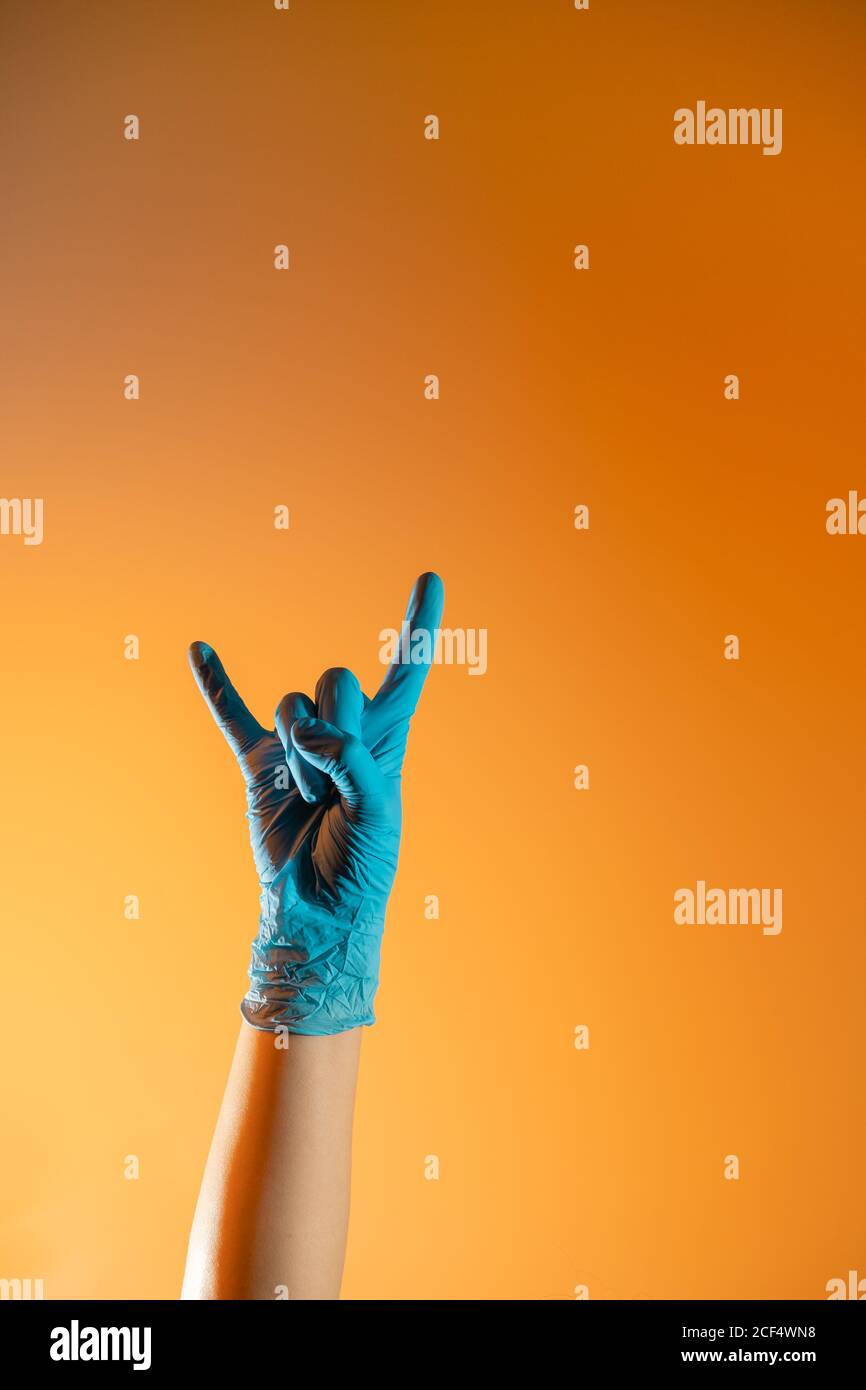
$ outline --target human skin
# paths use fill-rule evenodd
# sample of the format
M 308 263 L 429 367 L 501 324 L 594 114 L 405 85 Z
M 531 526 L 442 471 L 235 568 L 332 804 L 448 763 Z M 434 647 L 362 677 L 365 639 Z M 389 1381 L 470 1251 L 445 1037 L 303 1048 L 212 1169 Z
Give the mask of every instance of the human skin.
M 241 1022 L 229 1077 L 209 1153 L 192 1226 L 182 1293 L 182 1299 L 335 1299 L 339 1297 L 349 1216 L 352 1122 L 362 1030 L 358 1028 L 329 1037 L 281 1036 L 255 1029 Z

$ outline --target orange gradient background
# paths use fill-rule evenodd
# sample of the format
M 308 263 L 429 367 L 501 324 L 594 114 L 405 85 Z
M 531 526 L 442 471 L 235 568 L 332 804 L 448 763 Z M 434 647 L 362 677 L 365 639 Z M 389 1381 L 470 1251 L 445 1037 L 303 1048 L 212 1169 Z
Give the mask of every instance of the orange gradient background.
M 3 749 L 1 1277 L 43 1277 L 47 1297 L 176 1298 L 199 1179 L 233 1049 L 258 903 L 239 775 L 186 669 L 187 643 L 208 639 L 260 719 L 331 664 L 351 665 L 369 692 L 381 678 L 378 631 L 399 623 L 414 575 L 432 567 L 446 580 L 446 625 L 489 629 L 489 673 L 434 668 L 409 743 L 404 844 L 386 932 L 377 1025 L 363 1039 L 346 1298 L 568 1299 L 585 1283 L 592 1298 L 824 1298 L 827 1279 L 866 1269 L 863 979 L 866 539 L 826 535 L 825 501 L 866 485 L 862 433 L 864 289 L 863 72 L 866 14 L 854 0 L 627 0 L 391 3 L 149 0 L 148 4 L 9 2 L 1 15 L 3 496 L 44 497 L 45 544 L 0 536 Z M 784 108 L 783 153 L 674 145 L 673 110 L 697 103 Z M 783 887 L 784 930 L 675 926 L 672 893 L 702 878 L 714 885 Z M 741 661 L 722 660 L 725 634 L 740 635 Z M 141 117 L 140 142 L 121 138 L 127 113 Z M 126 374 L 141 375 L 141 401 L 123 399 Z M 590 245 L 590 272 L 571 266 L 577 242 Z M 276 273 L 272 248 L 286 242 L 292 269 Z M 740 1156 L 741 1181 L 723 1180 L 725 1155 Z M 441 400 L 423 399 L 426 374 L 441 376 Z M 590 505 L 590 531 L 573 530 L 576 504 Z M 589 764 L 590 791 L 573 789 L 575 764 Z M 723 399 L 726 374 L 740 375 L 741 400 Z M 425 115 L 440 117 L 440 141 L 423 139 Z M 424 1180 L 425 1155 L 439 1155 L 440 1181 Z M 278 503 L 292 512 L 288 533 L 272 528 Z M 424 920 L 427 894 L 440 895 L 440 921 Z M 142 920 L 124 920 L 124 896 L 135 893 Z M 140 1180 L 124 1180 L 125 1155 L 140 1157 Z M 590 1027 L 590 1051 L 573 1048 L 577 1024 Z M 142 644 L 138 663 L 122 658 L 129 633 Z

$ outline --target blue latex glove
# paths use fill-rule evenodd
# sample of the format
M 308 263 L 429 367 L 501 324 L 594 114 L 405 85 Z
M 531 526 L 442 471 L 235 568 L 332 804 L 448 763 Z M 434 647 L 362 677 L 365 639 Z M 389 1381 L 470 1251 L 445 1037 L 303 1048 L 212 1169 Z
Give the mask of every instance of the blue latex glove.
M 431 663 L 392 663 L 374 700 L 365 698 L 354 675 L 343 667 L 325 671 L 316 688 L 314 701 L 299 691 L 285 695 L 276 712 L 274 731 L 265 730 L 247 709 L 211 646 L 197 641 L 190 649 L 190 662 L 200 690 L 235 755 L 245 779 L 251 842 L 261 888 L 259 932 L 252 946 L 249 989 L 240 1007 L 245 1020 L 259 1029 L 328 1036 L 374 1021 L 373 1001 L 378 983 L 380 947 L 386 908 L 397 865 L 401 828 L 401 774 L 410 722 Z M 442 612 L 444 586 L 436 574 L 423 574 L 414 585 L 406 616 L 411 634 L 425 629 L 430 652 Z

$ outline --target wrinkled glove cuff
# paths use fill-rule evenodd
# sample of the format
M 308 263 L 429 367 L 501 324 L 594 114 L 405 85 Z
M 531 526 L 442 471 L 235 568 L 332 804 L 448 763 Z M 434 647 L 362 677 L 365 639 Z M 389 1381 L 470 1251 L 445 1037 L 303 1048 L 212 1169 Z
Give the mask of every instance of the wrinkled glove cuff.
M 360 900 L 350 907 L 343 902 L 329 910 L 296 900 L 287 901 L 283 885 L 275 883 L 262 890 L 260 922 L 249 969 L 250 986 L 241 1004 L 242 1016 L 252 1026 L 265 1032 L 285 1028 L 288 1032 L 316 1036 L 332 1035 L 376 1022 L 372 1003 L 378 986 L 380 950 L 384 924 L 368 901 Z

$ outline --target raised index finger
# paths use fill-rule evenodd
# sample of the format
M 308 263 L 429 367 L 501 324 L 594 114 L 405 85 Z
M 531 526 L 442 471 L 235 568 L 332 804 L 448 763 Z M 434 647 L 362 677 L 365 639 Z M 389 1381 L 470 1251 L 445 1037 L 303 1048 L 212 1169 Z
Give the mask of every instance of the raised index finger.
M 386 716 L 388 722 L 410 718 L 414 712 L 433 659 L 444 602 L 444 586 L 439 576 L 431 571 L 420 575 L 412 590 L 403 624 L 394 635 L 396 643 L 395 652 L 380 688 L 371 704 L 378 716 Z

